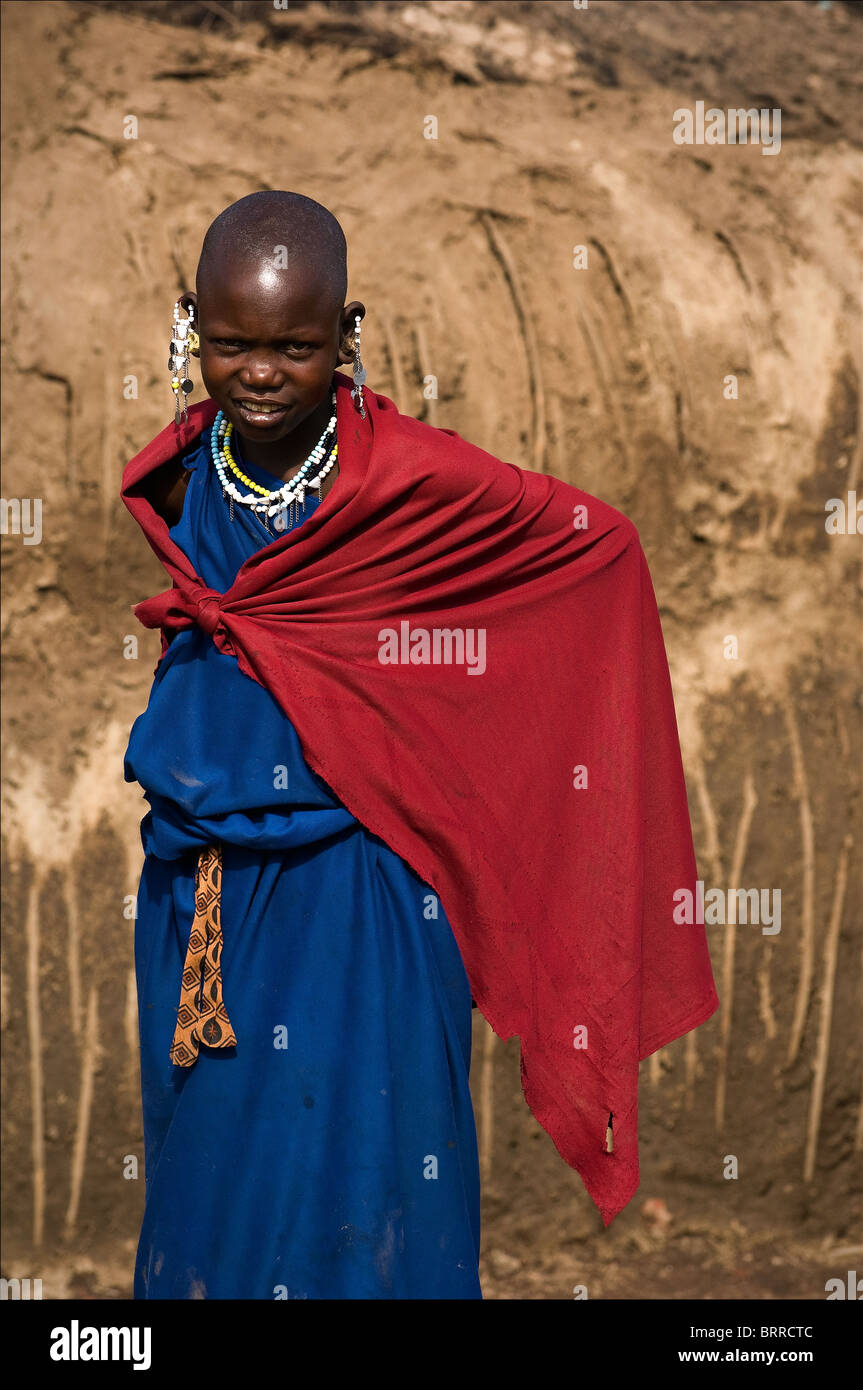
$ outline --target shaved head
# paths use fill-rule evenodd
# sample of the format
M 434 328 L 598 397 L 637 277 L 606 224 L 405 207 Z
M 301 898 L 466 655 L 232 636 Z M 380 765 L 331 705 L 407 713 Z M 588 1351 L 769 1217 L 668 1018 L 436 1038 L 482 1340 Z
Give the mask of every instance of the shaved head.
M 336 218 L 319 203 L 301 194 L 279 190 L 252 193 L 230 205 L 211 224 L 205 235 L 196 273 L 197 293 L 204 296 L 213 283 L 244 271 L 254 273 L 264 264 L 301 271 L 324 299 L 338 307 L 343 306 L 347 290 L 347 252 L 345 236 Z

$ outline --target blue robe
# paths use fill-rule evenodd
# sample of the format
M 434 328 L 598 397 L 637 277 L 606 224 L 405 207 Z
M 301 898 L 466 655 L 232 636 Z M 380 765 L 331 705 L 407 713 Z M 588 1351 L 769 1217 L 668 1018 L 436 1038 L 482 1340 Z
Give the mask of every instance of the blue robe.
M 195 626 L 176 633 L 155 675 L 147 709 L 134 723 L 125 757 L 125 779 L 141 783 L 150 808 L 140 827 L 145 857 L 138 894 L 135 939 L 146 1174 L 146 1204 L 135 1265 L 135 1298 L 479 1298 L 479 1176 L 475 1125 L 470 1093 L 471 991 L 457 944 L 439 899 L 402 859 L 353 817 L 305 762 L 294 727 L 272 696 Z M 169 1057 L 192 918 L 197 852 L 213 841 L 222 844 L 223 999 L 237 1038 L 236 1049 L 202 1049 L 191 1069 L 174 1066 Z M 169 532 L 207 585 L 224 593 L 244 560 L 273 539 L 246 509 L 235 505 L 233 523 L 210 458 L 208 428 L 184 459 L 191 471 L 181 519 Z M 282 481 L 237 458 L 250 477 L 272 489 Z M 319 504 L 309 496 L 305 517 Z

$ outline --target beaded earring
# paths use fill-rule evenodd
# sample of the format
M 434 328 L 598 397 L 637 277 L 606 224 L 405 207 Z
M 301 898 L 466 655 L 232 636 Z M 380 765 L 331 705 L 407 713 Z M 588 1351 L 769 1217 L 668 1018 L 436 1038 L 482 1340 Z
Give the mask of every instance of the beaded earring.
M 171 376 L 171 385 L 175 401 L 175 424 L 188 419 L 187 396 L 193 391 L 193 383 L 189 376 L 189 358 L 191 353 L 197 355 L 199 344 L 198 334 L 193 330 L 194 308 L 189 305 L 186 319 L 180 319 L 179 299 L 173 308 L 173 324 L 168 365 Z
M 355 406 L 364 420 L 365 414 L 363 400 L 362 389 L 367 377 L 367 372 L 361 361 L 360 350 L 361 316 L 355 315 L 355 330 L 353 376 L 354 386 L 351 393 Z

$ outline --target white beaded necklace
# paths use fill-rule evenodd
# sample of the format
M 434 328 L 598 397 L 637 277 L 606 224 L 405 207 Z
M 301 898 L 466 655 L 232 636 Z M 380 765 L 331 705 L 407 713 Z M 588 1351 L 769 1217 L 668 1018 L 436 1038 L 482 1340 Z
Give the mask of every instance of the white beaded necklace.
M 317 490 L 319 499 L 322 482 L 337 462 L 338 444 L 335 439 L 326 461 L 315 477 L 310 477 L 311 472 L 325 458 L 330 437 L 335 436 L 337 415 L 335 390 L 331 395 L 332 415 L 320 439 L 293 478 L 279 488 L 262 494 L 241 493 L 229 475 L 229 441 L 232 428 L 221 410 L 217 413 L 211 432 L 211 454 L 222 488 L 223 496 L 229 497 L 231 521 L 235 502 L 247 507 L 257 516 L 268 531 L 266 519 L 277 514 L 274 525 L 282 531 L 288 523 L 289 511 L 291 521 L 295 520 L 298 507 L 305 511 L 305 492 L 310 489 Z

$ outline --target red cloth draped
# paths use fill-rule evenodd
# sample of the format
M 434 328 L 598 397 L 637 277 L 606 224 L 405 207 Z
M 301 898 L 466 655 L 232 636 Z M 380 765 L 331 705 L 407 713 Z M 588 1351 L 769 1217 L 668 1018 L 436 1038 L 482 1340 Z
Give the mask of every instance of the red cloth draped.
M 440 898 L 459 944 L 474 998 L 497 1035 L 521 1037 L 521 1081 L 530 1109 L 585 1185 L 607 1226 L 638 1189 L 638 1061 L 710 1018 L 718 1004 L 704 927 L 674 922 L 675 891 L 694 891 L 697 875 L 671 687 L 656 600 L 636 527 L 616 509 L 566 483 L 504 463 L 458 436 L 400 414 L 390 400 L 365 388 L 366 420 L 354 409 L 348 377 L 336 372 L 340 475 L 322 504 L 295 533 L 286 533 L 246 560 L 225 595 L 206 587 L 138 487 L 142 479 L 189 444 L 215 418 L 212 400 L 191 407 L 186 425 L 166 427 L 124 470 L 121 496 L 174 583 L 171 589 L 136 605 L 135 615 L 148 627 L 169 631 L 197 623 L 278 701 L 296 728 L 306 760 L 354 816 L 407 861 Z M 469 645 L 450 647 L 451 663 L 421 660 L 447 651 L 442 629 L 461 631 Z M 399 635 L 393 649 L 414 659 L 385 664 L 379 657 L 388 629 Z M 613 1152 L 605 1151 L 609 1115 L 613 1116 Z M 480 671 L 479 645 L 485 633 L 485 669 Z

